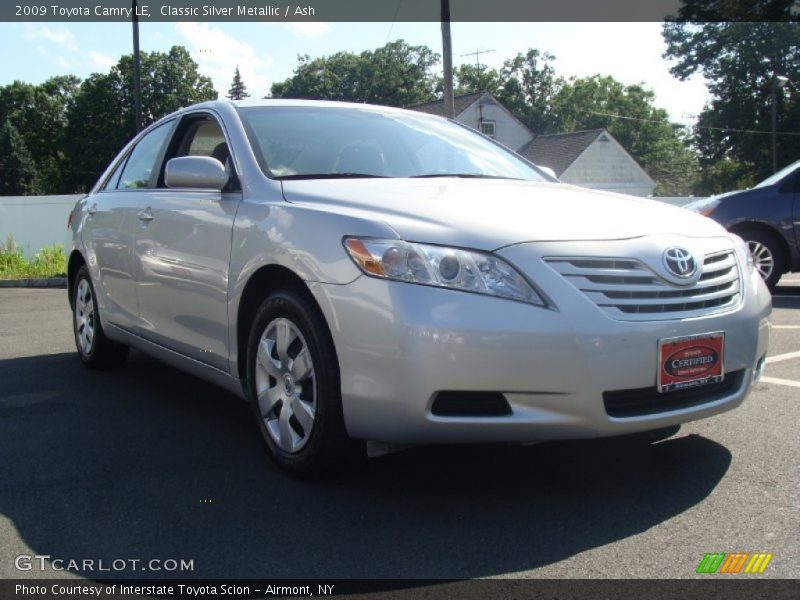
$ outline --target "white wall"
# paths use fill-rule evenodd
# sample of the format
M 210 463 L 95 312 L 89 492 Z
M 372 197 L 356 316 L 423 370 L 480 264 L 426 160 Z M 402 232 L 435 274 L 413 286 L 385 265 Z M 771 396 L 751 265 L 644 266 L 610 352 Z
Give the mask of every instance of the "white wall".
M 481 112 L 484 120 L 495 121 L 495 139 L 502 144 L 513 150 L 518 150 L 532 139 L 530 131 L 507 113 L 507 112 L 488 97 L 484 97 L 474 103 L 457 116 L 456 120 L 463 124 L 480 131 L 479 123 Z
M 606 142 L 597 140 L 590 145 L 560 177 L 563 182 L 590 188 L 639 196 L 648 196 L 652 194 L 655 184 L 642 168 L 630 157 L 618 143 L 610 139 Z
M 83 195 L 0 197 L 0 241 L 5 242 L 8 235 L 12 235 L 15 241 L 24 251 L 27 257 L 31 257 L 43 247 L 55 244 L 62 244 L 66 251 L 71 241 L 71 235 L 66 226 L 69 214 L 76 203 Z

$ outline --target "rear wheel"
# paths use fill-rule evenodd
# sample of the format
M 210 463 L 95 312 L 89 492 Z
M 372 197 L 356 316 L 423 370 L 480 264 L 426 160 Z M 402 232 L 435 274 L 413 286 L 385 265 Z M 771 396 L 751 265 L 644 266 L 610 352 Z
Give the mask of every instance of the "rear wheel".
M 248 394 L 267 450 L 278 465 L 292 474 L 304 477 L 318 477 L 335 471 L 353 455 L 355 444 L 346 434 L 342 410 L 338 363 L 328 327 L 318 309 L 303 295 L 290 289 L 273 294 L 264 301 L 256 314 L 249 338 L 247 365 Z
M 122 364 L 125 360 L 129 351 L 128 347 L 108 339 L 105 334 L 98 313 L 95 290 L 90 279 L 88 269 L 82 265 L 75 277 L 73 297 L 73 326 L 76 345 L 80 359 L 88 367 L 94 369 L 106 369 Z
M 746 230 L 739 233 L 747 244 L 754 261 L 754 265 L 770 290 L 774 289 L 786 268 L 786 258 L 778 240 L 772 235 L 759 230 Z

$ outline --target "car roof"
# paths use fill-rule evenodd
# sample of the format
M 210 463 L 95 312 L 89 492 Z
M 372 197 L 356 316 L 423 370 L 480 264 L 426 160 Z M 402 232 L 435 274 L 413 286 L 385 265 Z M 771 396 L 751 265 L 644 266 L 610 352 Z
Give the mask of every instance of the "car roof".
M 396 113 L 409 114 L 431 118 L 441 118 L 436 116 L 405 109 L 380 105 L 326 100 L 268 98 L 264 99 L 230 100 L 228 99 L 209 101 L 185 107 L 173 114 L 177 114 L 200 108 L 207 108 L 211 109 L 226 106 L 237 108 L 266 107 L 312 107 L 343 108 L 387 114 Z

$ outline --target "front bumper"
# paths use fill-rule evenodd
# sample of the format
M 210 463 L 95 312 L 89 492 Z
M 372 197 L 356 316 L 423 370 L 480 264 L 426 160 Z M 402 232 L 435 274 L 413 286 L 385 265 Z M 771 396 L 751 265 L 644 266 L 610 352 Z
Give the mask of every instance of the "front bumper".
M 500 252 L 514 264 L 528 262 L 536 267 L 525 270 L 553 301 L 555 308 L 545 308 L 475 294 L 362 277 L 347 285 L 310 284 L 331 329 L 341 369 L 342 400 L 347 431 L 355 438 L 394 444 L 470 442 L 529 442 L 541 440 L 610 436 L 664 427 L 721 413 L 740 405 L 752 386 L 755 366 L 769 348 L 771 297 L 759 277 L 743 277 L 743 300 L 735 309 L 719 314 L 675 320 L 627 322 L 612 319 L 540 260 L 543 249 L 522 245 Z M 688 406 L 661 408 L 649 414 L 615 419 L 607 414 L 603 399 L 603 392 L 652 387 L 656 382 L 658 339 L 724 330 L 725 336 L 724 372 L 742 371 L 741 383 L 720 396 Z M 502 392 L 511 407 L 510 415 L 486 417 L 445 417 L 432 414 L 431 405 L 438 391 Z

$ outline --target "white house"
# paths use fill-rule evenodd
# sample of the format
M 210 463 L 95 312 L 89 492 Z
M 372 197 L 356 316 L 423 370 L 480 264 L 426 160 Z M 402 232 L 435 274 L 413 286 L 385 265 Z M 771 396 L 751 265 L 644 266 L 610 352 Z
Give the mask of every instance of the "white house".
M 458 96 L 454 100 L 456 120 L 489 136 L 538 165 L 551 168 L 563 182 L 585 187 L 640 196 L 648 196 L 652 194 L 655 182 L 605 128 L 571 133 L 536 136 L 495 98 L 486 91 Z M 414 110 L 443 116 L 444 112 L 443 100 L 408 107 Z

